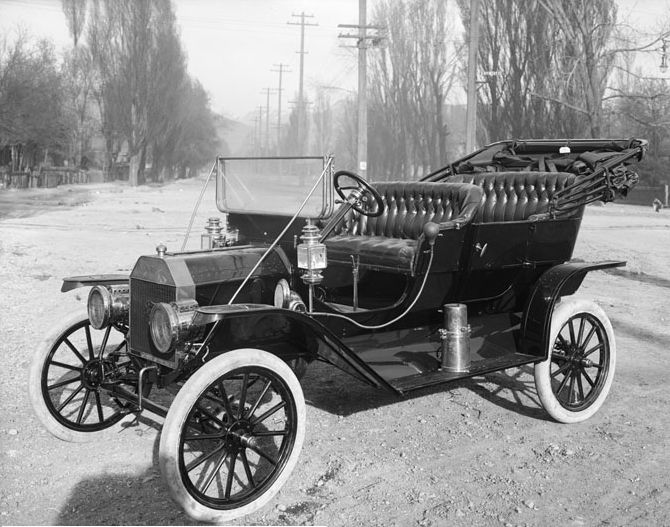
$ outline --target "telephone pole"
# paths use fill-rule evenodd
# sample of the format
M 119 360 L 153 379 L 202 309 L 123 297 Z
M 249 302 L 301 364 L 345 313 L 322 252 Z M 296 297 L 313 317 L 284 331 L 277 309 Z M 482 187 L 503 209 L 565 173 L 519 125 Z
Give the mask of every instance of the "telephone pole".
M 379 33 L 383 28 L 379 26 L 367 25 L 366 20 L 366 0 L 359 0 L 359 21 L 358 25 L 339 24 L 338 27 L 358 30 L 357 34 L 340 34 L 338 38 L 353 38 L 357 40 L 358 56 L 358 122 L 357 145 L 357 162 L 359 175 L 365 178 L 367 174 L 367 48 L 379 45 L 383 37 Z M 368 30 L 373 31 L 369 35 Z
M 257 117 L 254 118 L 255 128 L 255 141 L 259 154 L 262 153 L 262 112 L 263 108 L 261 104 L 258 107 L 259 112 Z
M 265 152 L 268 156 L 270 151 L 269 144 L 270 137 L 269 126 L 269 121 L 270 99 L 270 93 L 274 92 L 274 89 L 268 87 L 264 89 L 261 93 L 266 93 L 266 116 L 265 123 L 266 127 L 265 136 Z
M 304 49 L 305 26 L 317 26 L 317 23 L 309 23 L 305 21 L 305 18 L 314 18 L 314 15 L 306 15 L 304 11 L 299 15 L 293 13 L 291 17 L 300 18 L 300 22 L 287 22 L 288 25 L 300 25 L 301 32 L 300 51 L 297 52 L 300 56 L 299 89 L 297 110 L 298 108 L 297 131 L 298 143 L 302 148 L 302 143 L 301 136 L 303 119 L 305 118 L 305 110 L 303 84 L 304 84 L 304 55 L 307 53 Z
M 274 65 L 279 69 L 273 69 L 270 71 L 279 73 L 278 84 L 278 110 L 277 133 L 277 153 L 279 156 L 281 149 L 281 110 L 282 88 L 282 81 L 283 73 L 287 73 L 291 71 L 286 68 L 287 64 L 280 63 Z
M 466 142 L 465 149 L 467 153 L 474 152 L 476 141 L 477 87 L 476 78 L 478 45 L 479 41 L 479 10 L 480 0 L 470 0 L 470 31 L 468 47 L 467 94 L 466 125 Z

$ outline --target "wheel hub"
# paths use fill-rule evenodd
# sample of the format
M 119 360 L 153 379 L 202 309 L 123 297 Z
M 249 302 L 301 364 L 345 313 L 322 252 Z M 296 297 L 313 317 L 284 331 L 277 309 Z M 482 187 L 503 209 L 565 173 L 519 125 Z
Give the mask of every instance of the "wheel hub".
M 93 359 L 85 364 L 82 369 L 82 384 L 89 389 L 97 389 L 106 379 L 108 374 L 114 369 L 114 364 L 107 360 Z
M 254 437 L 251 435 L 252 427 L 248 421 L 244 420 L 235 421 L 226 431 L 224 439 L 227 446 L 233 449 L 240 449 L 249 447 L 253 445 Z
M 103 378 L 103 374 L 99 360 L 95 359 L 85 364 L 82 370 L 82 382 L 86 388 L 92 389 L 96 389 L 100 384 Z

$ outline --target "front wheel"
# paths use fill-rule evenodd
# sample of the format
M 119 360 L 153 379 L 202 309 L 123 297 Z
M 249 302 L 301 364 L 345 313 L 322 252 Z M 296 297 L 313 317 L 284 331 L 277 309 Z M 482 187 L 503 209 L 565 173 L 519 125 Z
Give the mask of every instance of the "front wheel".
M 581 299 L 568 299 L 560 302 L 554 310 L 551 323 L 549 356 L 545 361 L 536 364 L 534 374 L 538 395 L 545 410 L 556 420 L 563 423 L 575 423 L 588 419 L 601 407 L 610 389 L 615 370 L 616 350 L 614 335 L 610 321 L 602 309 L 592 302 Z
M 45 427 L 53 434 L 62 440 L 79 442 L 91 439 L 91 433 L 102 431 L 120 421 L 128 412 L 101 388 L 101 383 L 109 376 L 121 377 L 133 371 L 133 365 L 127 354 L 126 334 L 111 326 L 101 330 L 92 329 L 86 310 L 75 313 L 60 324 L 41 344 L 33 357 L 28 380 L 29 395 L 35 413 Z
M 160 439 L 159 456 L 161 471 L 173 499 L 195 520 L 212 522 L 226 522 L 251 513 L 265 505 L 283 486 L 297 462 L 305 435 L 305 402 L 299 382 L 287 364 L 276 356 L 257 349 L 239 349 L 219 356 L 204 364 L 183 386 L 172 403 L 164 424 Z

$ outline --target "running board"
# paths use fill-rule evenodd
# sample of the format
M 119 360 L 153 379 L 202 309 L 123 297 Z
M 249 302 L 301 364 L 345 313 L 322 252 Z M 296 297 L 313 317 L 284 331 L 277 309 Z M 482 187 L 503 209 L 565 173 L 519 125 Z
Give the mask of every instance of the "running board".
M 428 387 L 468 378 L 536 362 L 543 360 L 537 356 L 518 353 L 514 352 L 497 357 L 484 359 L 472 362 L 468 372 L 457 373 L 438 370 L 401 377 L 389 380 L 388 381 L 396 390 L 402 394 Z

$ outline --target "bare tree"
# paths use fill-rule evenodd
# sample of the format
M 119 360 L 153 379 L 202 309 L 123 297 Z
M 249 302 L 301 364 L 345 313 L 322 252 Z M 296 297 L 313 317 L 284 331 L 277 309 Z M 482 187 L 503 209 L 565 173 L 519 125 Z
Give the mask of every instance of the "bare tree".
M 86 21 L 86 16 L 87 0 L 62 0 L 62 6 L 70 33 L 73 39 L 74 46 L 77 47 L 84 30 Z
M 612 82 L 617 80 L 614 71 L 630 70 L 634 52 L 653 48 L 665 33 L 642 42 L 639 37 L 625 36 L 617 20 L 617 9 L 614 0 L 483 0 L 481 19 L 482 29 L 478 55 L 483 85 L 478 93 L 480 130 L 479 142 L 488 142 L 509 137 L 533 137 L 602 136 L 605 104 L 613 87 Z M 458 0 L 467 34 L 469 28 L 469 4 L 464 0 Z M 625 79 L 620 73 L 618 83 Z
M 370 128 L 369 142 L 370 174 L 374 178 L 401 177 L 405 174 L 415 178 L 446 161 L 448 127 L 444 120 L 444 104 L 456 77 L 458 51 L 454 44 L 453 33 L 447 15 L 448 2 L 438 0 L 386 0 L 377 5 L 374 16 L 375 23 L 386 28 L 385 46 L 377 53 L 371 54 L 371 96 L 369 120 Z

